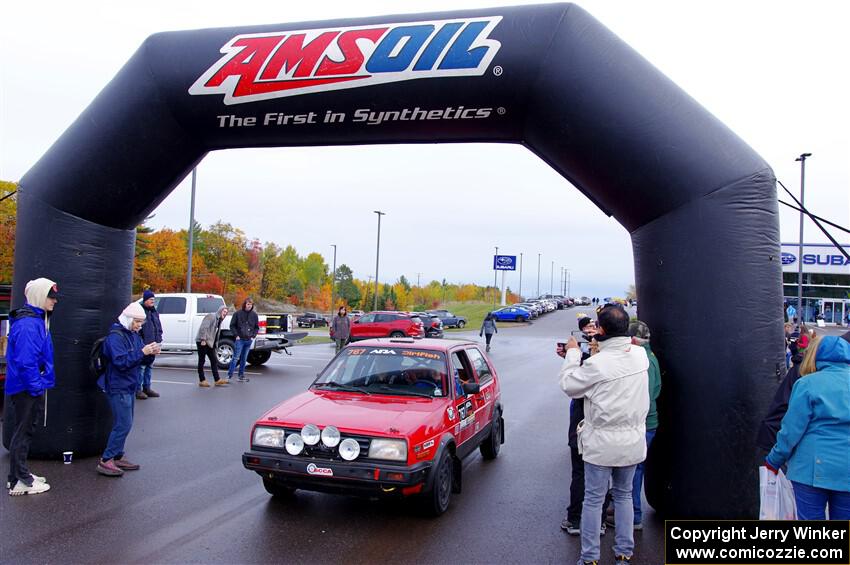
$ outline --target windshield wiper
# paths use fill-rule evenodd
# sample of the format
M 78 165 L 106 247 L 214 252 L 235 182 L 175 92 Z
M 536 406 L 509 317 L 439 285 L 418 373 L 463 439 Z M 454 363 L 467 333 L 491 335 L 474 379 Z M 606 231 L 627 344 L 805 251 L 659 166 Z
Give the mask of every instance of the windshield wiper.
M 347 385 L 335 382 L 329 381 L 330 382 L 318 383 L 313 386 L 320 387 L 325 387 L 334 388 L 341 391 L 352 392 L 359 392 L 368 395 L 372 394 L 364 388 L 350 385 Z
M 403 395 L 418 396 L 428 398 L 434 398 L 431 394 L 423 392 L 400 389 L 394 388 L 387 385 L 369 385 L 371 386 L 375 386 L 381 391 L 389 392 L 393 394 Z

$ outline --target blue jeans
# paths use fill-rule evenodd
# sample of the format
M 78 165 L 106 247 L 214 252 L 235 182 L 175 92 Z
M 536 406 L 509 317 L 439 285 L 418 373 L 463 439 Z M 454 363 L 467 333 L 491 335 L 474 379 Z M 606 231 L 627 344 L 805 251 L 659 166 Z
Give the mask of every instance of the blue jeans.
M 113 428 L 109 436 L 106 449 L 102 456 L 103 461 L 107 461 L 116 457 L 121 458 L 124 453 L 125 441 L 131 430 L 133 422 L 135 396 L 131 393 L 108 393 L 108 398 L 113 416 Z
M 137 390 L 150 389 L 151 385 L 152 364 L 150 365 L 141 365 L 140 369 L 139 380 Z
M 585 490 L 581 521 L 581 560 L 588 561 L 600 560 L 600 525 L 602 521 L 602 505 L 608 489 L 609 479 L 613 479 L 612 493 L 615 511 L 615 537 L 613 549 L 615 554 L 631 557 L 634 549 L 633 508 L 631 493 L 636 465 L 621 467 L 607 467 L 595 465 L 585 461 Z
M 642 517 L 641 488 L 642 490 L 645 460 L 636 466 L 632 487 L 632 493 L 634 516 L 634 523 L 637 524 L 641 523 Z M 646 430 L 646 437 L 647 453 L 655 435 L 656 430 Z
M 228 370 L 228 378 L 232 377 L 238 361 L 239 370 L 238 373 L 239 377 L 244 377 L 244 373 L 245 365 L 247 361 L 247 357 L 251 347 L 253 339 L 239 339 L 234 342 L 234 354 Z
M 798 520 L 825 520 L 825 507 L 829 506 L 830 520 L 838 520 L 845 521 L 850 520 L 850 492 L 825 489 L 808 485 L 794 481 L 792 481 L 794 489 Z

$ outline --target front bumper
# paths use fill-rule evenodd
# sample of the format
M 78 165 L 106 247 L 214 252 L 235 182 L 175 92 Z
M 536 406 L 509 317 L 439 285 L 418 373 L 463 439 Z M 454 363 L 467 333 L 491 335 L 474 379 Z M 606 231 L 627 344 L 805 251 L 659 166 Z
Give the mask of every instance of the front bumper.
M 291 487 L 299 489 L 340 494 L 356 494 L 370 496 L 396 496 L 420 492 L 426 482 L 433 464 L 429 461 L 417 463 L 411 466 L 388 464 L 374 461 L 350 462 L 300 456 L 291 456 L 285 453 L 251 450 L 243 453 L 242 461 L 245 468 L 256 472 L 261 476 Z

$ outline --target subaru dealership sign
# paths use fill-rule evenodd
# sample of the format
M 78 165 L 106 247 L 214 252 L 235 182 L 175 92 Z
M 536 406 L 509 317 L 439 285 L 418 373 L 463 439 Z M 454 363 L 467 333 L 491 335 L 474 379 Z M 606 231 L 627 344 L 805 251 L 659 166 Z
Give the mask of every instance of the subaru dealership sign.
M 516 271 L 516 256 L 502 255 L 494 255 L 494 259 L 493 270 L 503 270 Z
M 797 273 L 800 266 L 798 262 L 802 263 L 802 269 L 804 273 L 834 274 L 845 275 L 850 275 L 850 260 L 831 244 L 804 244 L 802 256 L 799 258 L 799 244 L 783 243 L 781 256 L 782 268 L 783 272 Z M 850 245 L 841 245 L 844 250 L 850 253 Z

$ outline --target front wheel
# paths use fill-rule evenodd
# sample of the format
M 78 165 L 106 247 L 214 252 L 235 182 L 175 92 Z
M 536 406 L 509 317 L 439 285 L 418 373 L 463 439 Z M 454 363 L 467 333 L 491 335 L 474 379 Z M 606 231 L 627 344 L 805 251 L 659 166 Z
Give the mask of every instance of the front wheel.
M 479 447 L 483 459 L 488 460 L 495 459 L 499 453 L 503 435 L 501 414 L 497 412 L 493 420 L 491 427 L 491 431 L 487 438 L 482 443 Z
M 233 358 L 235 350 L 234 343 L 232 340 L 224 338 L 220 340 L 216 349 L 216 355 L 219 369 L 228 369 Z
M 520 322 L 524 322 L 525 320 L 526 319 L 522 316 L 516 316 L 515 321 L 519 323 Z
M 453 468 L 452 459 L 448 450 L 444 450 L 435 469 L 435 475 L 433 485 L 431 491 L 425 494 L 423 502 L 425 511 L 430 515 L 435 517 L 439 516 L 445 512 L 449 505 L 451 497 L 453 480 Z
M 294 494 L 296 489 L 284 485 L 271 479 L 263 478 L 263 484 L 266 491 L 274 497 L 278 499 L 286 499 L 291 498 Z
M 460 329 L 465 328 L 463 327 L 467 324 L 462 320 L 457 322 L 457 327 Z

